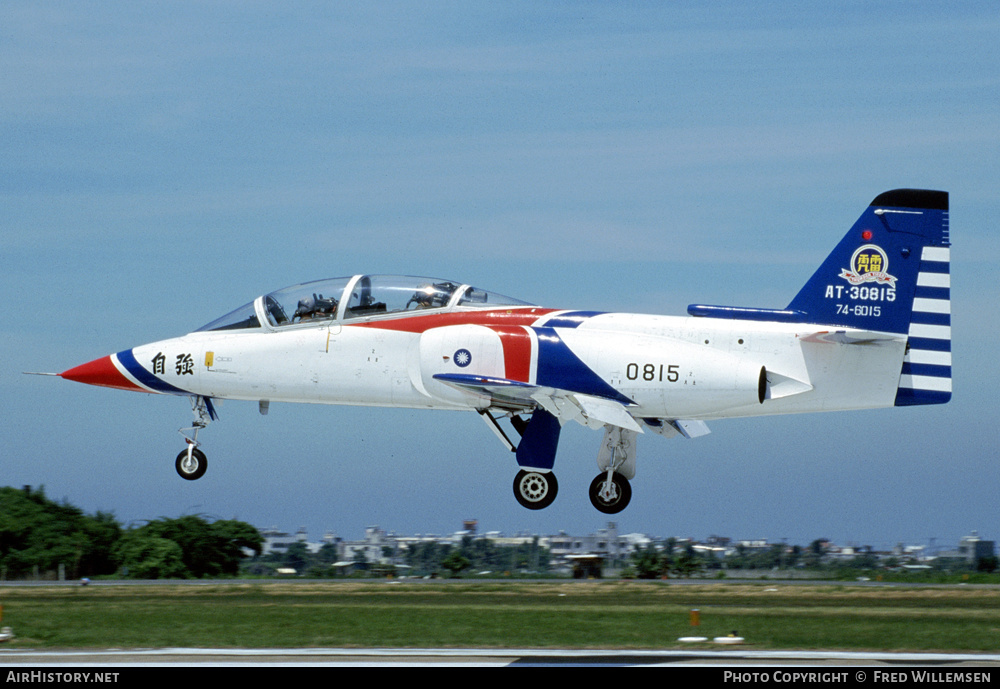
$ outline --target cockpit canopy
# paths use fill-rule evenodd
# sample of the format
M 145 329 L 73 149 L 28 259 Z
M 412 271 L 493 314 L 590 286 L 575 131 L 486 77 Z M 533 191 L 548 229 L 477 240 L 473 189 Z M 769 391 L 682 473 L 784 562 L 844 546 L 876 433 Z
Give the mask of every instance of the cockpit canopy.
M 532 306 L 526 302 L 476 288 L 469 285 L 447 280 L 407 276 L 360 275 L 309 282 L 271 292 L 201 327 L 197 331 L 213 331 L 261 328 L 261 318 L 265 318 L 269 329 L 320 321 L 348 320 L 432 309 L 451 309 L 508 306 Z

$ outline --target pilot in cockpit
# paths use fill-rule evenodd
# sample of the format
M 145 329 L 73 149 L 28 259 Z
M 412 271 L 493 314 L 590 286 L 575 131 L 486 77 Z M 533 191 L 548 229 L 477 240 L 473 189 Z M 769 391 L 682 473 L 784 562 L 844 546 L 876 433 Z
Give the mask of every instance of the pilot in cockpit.
M 338 303 L 336 299 L 332 298 L 325 298 L 321 295 L 314 294 L 304 298 L 299 301 L 292 320 L 300 322 L 319 319 L 329 319 L 335 317 L 337 310 Z
M 415 303 L 417 309 L 437 308 L 441 308 L 445 306 L 449 303 L 452 295 L 458 286 L 449 282 L 439 283 L 424 285 L 418 291 L 414 293 L 407 304 L 408 309 L 411 304 Z

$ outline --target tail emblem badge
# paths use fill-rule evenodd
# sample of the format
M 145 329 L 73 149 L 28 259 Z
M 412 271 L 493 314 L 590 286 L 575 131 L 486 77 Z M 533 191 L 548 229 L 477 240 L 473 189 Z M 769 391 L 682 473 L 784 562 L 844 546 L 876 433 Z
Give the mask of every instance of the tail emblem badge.
M 851 257 L 851 269 L 843 269 L 839 276 L 853 285 L 859 285 L 872 282 L 891 287 L 895 287 L 896 277 L 891 275 L 887 272 L 888 266 L 888 258 L 886 252 L 879 246 L 872 244 L 867 244 L 858 248 Z

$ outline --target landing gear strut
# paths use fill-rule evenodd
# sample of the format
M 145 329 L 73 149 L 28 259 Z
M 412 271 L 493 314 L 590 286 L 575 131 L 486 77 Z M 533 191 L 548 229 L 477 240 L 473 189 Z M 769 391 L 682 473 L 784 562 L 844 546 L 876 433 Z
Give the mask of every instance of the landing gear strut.
M 554 475 L 551 471 L 544 472 L 533 470 L 526 470 L 522 469 L 516 475 L 513 484 L 514 493 L 517 500 L 523 507 L 534 510 L 539 510 L 549 506 L 555 500 L 558 490 L 558 484 Z
M 199 430 L 206 427 L 211 421 L 217 418 L 214 408 L 210 399 L 202 396 L 192 396 L 191 401 L 194 418 L 192 427 L 185 428 L 178 430 L 187 442 L 187 448 L 179 453 L 175 461 L 175 469 L 180 476 L 187 480 L 196 480 L 202 477 L 207 469 L 207 457 L 198 447 L 197 437 Z M 190 436 L 184 431 L 192 431 Z
M 627 507 L 633 495 L 629 481 L 635 476 L 636 431 L 608 425 L 606 429 L 597 463 L 600 472 L 591 483 L 589 490 L 589 497 L 594 507 L 599 511 L 606 514 L 617 514 Z

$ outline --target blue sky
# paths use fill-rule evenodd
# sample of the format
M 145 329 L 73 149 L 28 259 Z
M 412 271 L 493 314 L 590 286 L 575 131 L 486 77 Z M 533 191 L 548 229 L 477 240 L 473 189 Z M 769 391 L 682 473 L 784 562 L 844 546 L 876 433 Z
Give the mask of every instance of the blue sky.
M 900 541 L 952 543 L 972 529 L 999 541 L 995 350 L 1000 148 L 1000 17 L 991 3 L 632 3 L 266 3 L 262 2 L 86 3 L 13 1 L 0 6 L 0 281 L 9 308 L 4 322 L 2 485 L 44 484 L 49 496 L 128 521 L 192 513 L 356 538 L 368 524 L 402 532 L 447 533 L 476 518 L 482 530 L 587 533 L 607 522 L 587 501 L 600 435 L 571 423 L 565 428 L 556 465 L 561 496 L 541 514 L 521 509 L 510 494 L 515 462 L 474 414 L 274 404 L 265 418 L 250 403 L 228 402 L 202 438 L 211 465 L 205 479 L 184 483 L 172 468 L 191 414 L 184 399 L 134 394 L 21 375 L 21 371 L 60 371 L 111 352 L 190 331 L 262 293 L 298 282 L 361 272 L 417 274 L 460 280 L 546 306 L 682 314 L 691 302 L 783 308 L 876 194 L 900 186 L 951 192 L 955 396 L 948 406 L 716 422 L 711 435 L 692 441 L 642 437 L 632 505 L 616 519 L 620 530 L 667 536 L 834 540 L 887 547 Z

